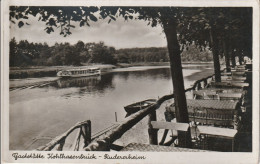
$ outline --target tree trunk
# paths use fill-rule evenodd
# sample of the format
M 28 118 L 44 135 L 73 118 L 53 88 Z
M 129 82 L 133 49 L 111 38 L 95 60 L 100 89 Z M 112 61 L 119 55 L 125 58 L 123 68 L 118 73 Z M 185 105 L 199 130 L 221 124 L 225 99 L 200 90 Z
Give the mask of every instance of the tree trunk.
M 233 69 L 236 65 L 235 54 L 234 50 L 232 50 L 231 59 Z
M 239 64 L 242 65 L 243 60 L 242 53 L 240 50 L 239 54 L 238 58 L 239 56 Z
M 230 64 L 230 60 L 229 51 L 228 52 L 229 49 L 227 43 L 227 42 L 225 39 L 223 43 L 224 53 L 226 66 L 226 70 L 227 72 L 231 72 Z
M 172 20 L 168 22 L 168 24 L 164 23 L 164 30 L 166 35 L 170 61 L 171 72 L 173 85 L 174 93 L 174 98 L 177 122 L 188 123 L 189 123 L 189 120 L 187 106 L 183 77 L 181 60 L 179 42 L 178 44 L 177 37 L 176 26 L 175 22 Z M 187 136 L 183 132 L 178 132 L 178 140 L 180 145 L 186 147 L 191 147 L 190 129 Z
M 217 82 L 221 82 L 221 76 L 220 65 L 219 61 L 218 46 L 217 46 L 218 44 L 214 28 L 212 26 L 212 29 L 210 31 L 210 40 L 212 47 L 213 56 L 214 64 L 215 80 Z

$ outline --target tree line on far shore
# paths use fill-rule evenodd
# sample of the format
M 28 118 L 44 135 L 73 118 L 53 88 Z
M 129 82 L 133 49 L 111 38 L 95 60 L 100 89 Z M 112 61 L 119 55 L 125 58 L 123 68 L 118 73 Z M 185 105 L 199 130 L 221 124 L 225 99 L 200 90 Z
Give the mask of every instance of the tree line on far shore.
M 106 64 L 129 63 L 152 62 L 169 62 L 169 57 L 167 47 L 132 48 L 119 49 L 117 50 L 113 47 L 107 46 L 104 42 L 94 43 L 86 43 L 79 41 L 75 44 L 71 44 L 67 42 L 63 43 L 56 43 L 52 46 L 50 46 L 46 43 L 37 43 L 29 42 L 26 40 L 22 40 L 18 42 L 13 37 L 10 42 L 10 66 L 13 67 L 40 66 L 48 66 L 71 65 L 79 66 L 83 63 L 99 63 Z M 207 61 L 212 61 L 213 59 L 211 51 L 207 49 L 203 51 L 199 50 L 195 45 L 191 45 L 182 52 L 182 61 Z

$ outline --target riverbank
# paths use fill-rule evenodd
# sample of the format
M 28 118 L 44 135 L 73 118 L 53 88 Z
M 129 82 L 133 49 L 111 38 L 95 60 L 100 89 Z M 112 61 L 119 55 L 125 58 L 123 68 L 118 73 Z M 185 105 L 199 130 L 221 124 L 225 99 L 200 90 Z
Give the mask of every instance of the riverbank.
M 32 66 L 30 67 L 26 67 L 22 68 L 18 67 L 10 67 L 9 78 L 12 79 L 33 78 L 40 77 L 56 77 L 57 72 L 61 70 L 65 70 L 75 68 L 75 66 Z M 116 66 L 115 65 L 97 64 L 94 64 L 90 65 L 84 65 L 80 67 L 88 66 L 99 67 L 101 70 L 101 72 L 106 72 L 112 69 L 116 68 Z
M 63 70 L 75 68 L 75 66 L 32 66 L 30 67 L 22 67 L 24 68 L 18 67 L 10 67 L 9 76 L 10 79 L 17 79 L 28 78 L 47 77 L 55 77 L 58 71 Z M 101 70 L 101 72 L 108 72 L 116 68 L 123 68 L 139 66 L 170 66 L 170 63 L 168 62 L 148 62 L 146 63 L 118 63 L 117 65 L 103 64 L 90 64 L 92 65 L 86 64 L 82 64 L 82 67 L 86 66 L 90 66 L 99 67 Z M 185 62 L 182 64 L 195 64 L 195 65 L 199 64 L 200 65 L 202 64 L 209 65 L 213 63 L 209 62 Z M 182 68 L 186 68 L 185 66 Z

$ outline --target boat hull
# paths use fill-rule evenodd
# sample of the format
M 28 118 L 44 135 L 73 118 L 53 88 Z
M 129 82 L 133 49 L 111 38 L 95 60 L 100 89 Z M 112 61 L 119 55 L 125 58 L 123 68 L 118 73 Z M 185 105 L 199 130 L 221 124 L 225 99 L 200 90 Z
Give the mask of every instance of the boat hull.
M 59 75 L 57 74 L 58 77 L 68 78 L 71 77 L 83 77 L 96 76 L 100 75 L 100 73 L 95 73 L 91 74 L 85 74 L 71 75 Z
M 157 100 L 155 99 L 148 99 L 146 100 L 134 103 L 124 107 L 125 110 L 127 114 L 126 117 L 141 110 L 146 108 L 156 103 Z

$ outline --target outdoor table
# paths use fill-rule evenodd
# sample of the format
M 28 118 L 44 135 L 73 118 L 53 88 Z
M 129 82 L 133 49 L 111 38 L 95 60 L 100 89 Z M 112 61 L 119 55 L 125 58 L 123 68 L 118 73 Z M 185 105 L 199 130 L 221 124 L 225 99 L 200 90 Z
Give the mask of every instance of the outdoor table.
M 232 76 L 222 75 L 221 78 L 221 80 L 227 80 L 225 79 L 232 80 L 246 80 L 246 77 L 241 76 L 243 77 L 237 76 Z
M 227 81 L 230 82 L 228 81 L 232 82 L 230 81 L 239 82 L 244 82 L 246 79 L 246 77 L 235 76 L 231 76 L 223 75 L 221 77 L 221 81 L 223 82 Z
M 194 91 L 193 93 L 197 98 L 198 99 L 212 99 L 229 100 L 239 100 L 241 99 L 243 94 L 241 93 L 217 93 L 216 91 L 206 90 L 197 90 L 199 91 Z
M 228 81 L 222 82 L 216 82 L 212 81 L 211 84 L 211 86 L 217 87 L 232 88 L 241 88 L 248 87 L 249 85 L 249 83 L 239 82 L 230 81 L 229 83 Z
M 245 68 L 247 66 L 244 64 L 242 65 L 238 65 L 234 68 Z
M 198 122 L 206 124 L 211 124 L 224 126 L 231 127 L 231 126 L 235 128 L 238 121 L 238 111 L 240 107 L 238 101 L 218 100 L 200 100 L 202 99 L 197 100 L 191 99 L 187 99 L 187 106 L 188 110 L 189 120 L 190 121 Z M 166 112 L 173 112 L 175 116 L 175 105 L 173 104 L 167 107 L 166 108 Z
M 232 82 L 230 81 L 237 82 L 241 82 L 242 83 L 246 81 L 244 80 L 242 80 L 234 78 L 235 79 L 221 79 L 221 82 Z
M 231 76 L 232 75 L 231 72 L 224 72 L 220 74 L 226 76 Z
M 138 143 L 131 143 L 129 144 L 120 151 L 133 151 L 150 152 L 207 152 L 207 150 L 193 149 L 184 148 L 178 147 L 169 146 L 153 145 Z
M 231 71 L 232 76 L 244 76 L 246 72 L 246 71 L 239 72 L 237 71 Z
M 212 87 L 208 88 L 204 88 L 198 91 L 209 91 L 217 93 L 240 93 L 244 94 L 246 92 L 241 88 L 228 88 L 222 89 L 224 88 L 217 88 Z

